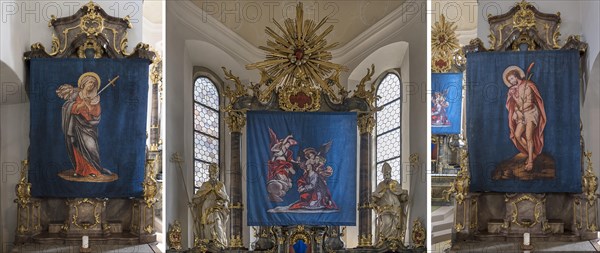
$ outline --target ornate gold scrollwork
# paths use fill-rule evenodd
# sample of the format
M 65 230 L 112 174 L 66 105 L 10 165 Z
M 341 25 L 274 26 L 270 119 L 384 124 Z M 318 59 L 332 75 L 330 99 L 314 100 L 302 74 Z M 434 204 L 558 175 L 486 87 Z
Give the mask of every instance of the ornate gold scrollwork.
M 534 226 L 538 223 L 544 223 L 543 230 L 547 229 L 545 223 L 541 219 L 544 206 L 545 199 L 539 200 L 541 199 L 536 198 L 529 194 L 525 194 L 510 203 L 513 207 L 512 218 L 511 222 L 516 224 L 522 227 L 528 227 L 530 228 Z M 535 203 L 534 210 L 534 220 L 530 220 L 520 219 L 519 218 L 518 204 L 523 201 L 529 201 Z
M 375 125 L 375 120 L 373 115 L 371 114 L 360 114 L 358 117 L 358 127 L 361 135 L 362 134 L 368 134 L 372 133 L 373 130 Z
M 369 82 L 374 74 L 375 68 L 374 64 L 372 64 L 370 70 L 368 67 L 367 72 L 367 73 L 361 80 L 353 94 L 354 97 L 365 99 L 368 103 L 371 108 L 375 108 L 375 103 L 377 98 L 376 93 L 376 91 L 375 82 L 371 82 L 370 89 L 368 92 L 366 89 L 366 83 Z
M 418 219 L 414 220 L 413 225 L 412 236 L 411 236 L 414 247 L 418 248 L 423 247 L 424 247 L 425 243 L 426 235 L 425 230 L 423 226 L 420 218 L 416 218 Z
M 248 94 L 246 87 L 243 85 L 238 77 L 234 75 L 224 67 L 221 67 L 224 73 L 227 80 L 233 81 L 235 89 L 232 89 L 226 86 L 224 92 L 224 96 L 229 99 L 229 103 L 224 110 L 226 114 L 225 121 L 232 133 L 233 132 L 241 132 L 241 129 L 245 126 L 246 122 L 245 116 L 243 112 L 233 110 L 233 106 L 237 101 L 240 97 L 247 96 Z
M 152 208 L 155 202 L 157 201 L 156 196 L 158 195 L 159 189 L 158 183 L 155 178 L 156 172 L 154 165 L 155 159 L 148 159 L 146 162 L 145 178 L 142 184 L 143 190 L 143 197 L 146 204 L 147 208 Z
M 75 225 L 76 227 L 81 228 L 85 230 L 96 227 L 101 222 L 100 217 L 100 212 L 96 209 L 100 208 L 100 204 L 102 204 L 98 201 L 92 201 L 88 198 L 84 198 L 84 199 L 78 201 L 71 206 L 74 208 L 74 213 L 72 216 L 71 224 Z M 86 204 L 87 204 L 93 206 L 94 208 L 94 223 L 91 224 L 87 223 L 80 223 L 79 220 L 79 209 L 81 205 Z
M 181 236 L 181 228 L 180 224 L 178 220 L 175 220 L 173 224 L 169 226 L 169 230 L 167 236 L 168 241 L 170 250 L 171 249 L 178 250 L 182 250 L 181 241 L 182 237 Z
M 372 246 L 372 234 L 368 233 L 370 234 L 366 234 L 360 235 L 359 240 L 358 247 L 368 247 Z
M 152 234 L 153 230 L 153 226 L 149 224 L 150 225 L 147 225 L 144 229 L 145 232 L 149 234 Z
M 246 123 L 246 119 L 244 113 L 236 111 L 232 111 L 231 109 L 227 108 L 224 111 L 228 114 L 225 118 L 225 122 L 229 128 L 232 133 L 235 132 L 241 132 L 242 128 L 244 128 L 244 127 Z
M 443 192 L 445 195 L 444 199 L 449 200 L 451 195 L 455 193 L 455 199 L 460 206 L 469 193 L 470 177 L 468 167 L 468 153 L 466 149 L 466 144 L 464 149 L 461 149 L 460 154 L 461 158 L 460 160 L 461 168 L 456 177 L 449 190 L 444 190 Z
M 30 204 L 31 192 L 30 194 L 31 188 L 31 183 L 28 182 L 27 174 L 28 168 L 28 160 L 23 160 L 22 163 L 22 167 L 20 173 L 20 178 L 19 182 L 16 186 L 16 191 L 17 199 L 14 201 L 22 208 L 24 208 L 29 202 Z
M 283 110 L 288 111 L 307 111 L 311 112 L 319 110 L 321 105 L 321 100 L 320 91 L 313 87 L 306 85 L 302 83 L 298 83 L 297 85 L 291 86 L 285 86 L 280 90 L 279 95 L 279 105 Z
M 582 187 L 583 192 L 587 199 L 590 206 L 595 205 L 597 198 L 596 192 L 598 188 L 598 177 L 594 175 L 593 170 L 593 166 L 591 158 L 592 154 L 591 152 L 583 152 L 586 159 L 587 164 L 587 168 L 583 177 L 582 178 Z
M 532 6 L 527 2 L 523 0 L 522 2 L 518 3 L 519 8 L 520 8 L 513 16 L 513 26 L 521 31 L 534 27 L 536 24 L 535 14 L 533 12 L 529 7 Z
M 243 243 L 242 243 L 240 235 L 231 235 L 230 240 L 230 247 L 233 248 L 241 248 L 243 247 Z
M 93 49 L 94 51 L 94 58 L 100 58 L 102 57 L 103 51 L 102 47 L 98 44 L 96 40 L 88 38 L 85 43 L 81 45 L 78 49 L 78 57 L 81 58 L 86 58 L 86 54 L 85 54 L 87 49 Z
M 312 234 L 310 231 L 306 230 L 304 226 L 302 225 L 297 225 L 295 230 L 291 236 L 290 239 L 290 243 L 294 243 L 299 240 L 302 240 L 307 243 L 310 243 L 311 241 L 310 239 Z
M 88 12 L 81 18 L 79 26 L 81 28 L 81 32 L 85 33 L 88 37 L 92 36 L 98 36 L 104 29 L 104 18 L 96 12 L 97 5 L 91 1 L 87 4 Z
M 151 65 L 150 78 L 150 80 L 152 84 L 157 84 L 161 82 L 162 80 L 162 58 L 158 52 L 154 49 L 150 50 L 155 53 L 155 57 Z
M 529 45 L 528 46 L 528 51 L 532 51 L 536 50 L 536 46 L 534 40 L 533 42 L 533 38 L 525 34 L 521 34 L 518 39 L 513 42 L 512 49 L 514 51 L 520 51 L 520 45 L 525 44 Z

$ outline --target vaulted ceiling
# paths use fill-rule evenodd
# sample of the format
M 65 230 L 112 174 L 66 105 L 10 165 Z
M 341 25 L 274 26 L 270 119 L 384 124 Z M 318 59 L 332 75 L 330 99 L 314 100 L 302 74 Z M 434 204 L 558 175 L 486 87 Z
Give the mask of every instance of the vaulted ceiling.
M 285 18 L 295 18 L 296 14 L 295 8 L 298 1 L 216 1 L 194 0 L 195 4 L 208 14 L 222 23 L 254 46 L 266 45 L 267 37 L 264 30 L 268 26 L 277 32 L 277 28 L 273 22 L 273 18 L 282 25 Z M 328 36 L 330 42 L 339 42 L 341 47 L 375 24 L 387 15 L 401 6 L 406 0 L 374 0 L 370 1 L 358 0 L 339 0 L 335 1 L 310 1 L 304 2 L 304 13 L 305 19 L 312 19 L 318 22 L 325 17 L 330 17 L 323 29 L 333 24 L 335 28 Z

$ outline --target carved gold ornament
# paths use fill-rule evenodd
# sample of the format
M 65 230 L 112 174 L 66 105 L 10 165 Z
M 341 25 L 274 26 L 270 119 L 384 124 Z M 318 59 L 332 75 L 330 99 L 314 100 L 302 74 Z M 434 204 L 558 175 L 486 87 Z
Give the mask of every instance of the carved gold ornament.
M 143 197 L 147 207 L 151 208 L 157 200 L 156 197 L 158 195 L 159 189 L 158 183 L 155 178 L 156 172 L 154 164 L 155 160 L 153 159 L 148 159 L 146 162 L 145 178 L 142 184 L 143 190 Z
M 298 80 L 297 85 L 289 86 L 285 86 L 280 90 L 279 101 L 279 105 L 283 110 L 288 111 L 307 111 L 311 112 L 320 110 L 321 100 L 320 91 L 314 87 L 306 85 Z
M 513 26 L 521 31 L 525 29 L 528 29 L 534 27 L 536 23 L 535 15 L 531 9 L 528 7 L 532 6 L 527 2 L 523 0 L 523 1 L 517 4 L 518 5 L 520 9 L 514 14 L 513 19 Z
M 424 247 L 425 243 L 426 235 L 425 230 L 422 224 L 421 219 L 422 218 L 417 218 L 413 223 L 412 237 L 412 241 L 415 248 L 417 248 Z
M 22 167 L 20 173 L 20 178 L 19 182 L 16 186 L 16 193 L 17 197 L 16 201 L 20 207 L 25 207 L 29 202 L 30 204 L 31 192 L 30 194 L 31 188 L 31 183 L 28 182 L 27 174 L 28 168 L 28 160 L 23 160 L 22 163 Z
M 373 131 L 375 124 L 375 119 L 373 115 L 371 114 L 360 114 L 358 117 L 358 127 L 361 135 L 362 134 L 369 134 Z
M 94 201 L 89 200 L 91 199 L 85 198 L 83 199 L 78 201 L 73 204 L 72 206 L 74 209 L 74 213 L 71 218 L 72 218 L 71 224 L 75 225 L 76 227 L 81 228 L 85 230 L 96 227 L 101 222 L 100 219 L 100 213 L 97 209 L 101 207 L 100 205 L 104 203 L 105 204 L 104 202 Z M 79 220 L 79 208 L 85 204 L 93 206 L 94 210 L 94 223 L 90 224 L 91 223 L 80 223 Z
M 456 31 L 457 27 L 454 22 L 446 22 L 445 16 L 441 14 L 440 20 L 433 25 L 431 33 L 432 39 L 432 60 L 431 67 L 433 72 L 447 72 L 451 69 L 453 61 L 453 56 L 459 47 Z
M 444 199 L 448 201 L 451 195 L 455 193 L 455 198 L 458 204 L 463 204 L 463 202 L 468 195 L 469 194 L 470 178 L 468 167 L 468 153 L 466 149 L 466 144 L 465 148 L 460 150 L 460 164 L 461 169 L 458 171 L 457 176 L 451 185 L 450 190 L 444 190 L 443 192 L 445 195 Z
M 240 235 L 231 235 L 230 240 L 230 247 L 233 248 L 242 248 L 243 246 L 243 244 Z
M 593 166 L 591 158 L 592 154 L 591 152 L 583 152 L 586 159 L 587 164 L 587 168 L 583 177 L 582 178 L 582 187 L 583 192 L 587 199 L 590 206 L 595 205 L 597 197 L 596 192 L 598 188 L 598 177 L 594 175 L 593 170 Z
M 270 38 L 265 46 L 258 47 L 267 53 L 266 60 L 246 65 L 247 70 L 259 69 L 264 81 L 260 84 L 267 87 L 256 95 L 262 103 L 269 100 L 274 91 L 279 91 L 282 87 L 295 84 L 299 79 L 306 85 L 322 91 L 328 95 L 334 102 L 343 99 L 335 93 L 332 87 L 343 88 L 335 78 L 345 67 L 331 62 L 332 56 L 330 50 L 338 46 L 338 42 L 329 44 L 325 38 L 333 29 L 332 25 L 320 33 L 317 33 L 329 18 L 324 18 L 318 23 L 312 20 L 304 20 L 303 5 L 300 1 L 296 7 L 296 19 L 285 19 L 283 27 L 278 21 L 272 20 L 279 30 L 279 34 L 267 26 L 265 32 Z
M 376 94 L 376 91 L 375 82 L 371 82 L 370 89 L 368 92 L 366 89 L 366 83 L 370 81 L 375 71 L 375 67 L 373 63 L 370 69 L 367 69 L 367 74 L 363 77 L 358 85 L 356 90 L 354 92 L 353 97 L 356 97 L 361 98 L 366 100 L 371 108 L 375 108 L 375 103 L 378 98 Z
M 87 4 L 88 10 L 87 14 L 82 17 L 80 21 L 79 27 L 81 28 L 82 32 L 86 33 L 87 36 L 98 36 L 104 29 L 104 18 L 96 12 L 96 5 L 91 1 Z
M 372 234 L 368 233 L 370 234 L 366 234 L 360 235 L 358 246 L 359 247 L 368 247 L 372 246 Z

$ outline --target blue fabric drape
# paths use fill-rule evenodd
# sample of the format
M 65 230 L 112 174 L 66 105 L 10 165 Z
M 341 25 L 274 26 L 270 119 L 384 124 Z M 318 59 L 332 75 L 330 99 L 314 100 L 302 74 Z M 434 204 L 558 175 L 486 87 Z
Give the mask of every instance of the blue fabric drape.
M 471 191 L 518 192 L 581 192 L 581 161 L 579 95 L 580 90 L 579 79 L 579 55 L 577 51 L 497 52 L 473 53 L 467 55 L 467 127 L 469 158 L 471 178 Z M 529 78 L 535 85 L 544 104 L 546 123 L 543 132 L 544 145 L 539 158 L 546 161 L 542 169 L 550 168 L 549 164 L 554 163 L 554 176 L 527 178 L 529 174 L 521 172 L 522 178 L 513 177 L 517 171 L 505 170 L 500 174 L 497 167 L 520 152 L 509 136 L 511 132 L 509 125 L 510 117 L 507 108 L 507 99 L 509 89 L 503 78 L 503 72 L 510 66 L 517 66 L 526 74 L 525 79 Z M 535 173 L 546 173 L 534 167 Z M 529 72 L 530 63 L 534 63 Z
M 460 134 L 461 130 L 462 90 L 462 73 L 432 73 L 432 113 L 431 128 L 432 134 Z
M 144 178 L 148 79 L 148 69 L 149 61 L 138 59 L 34 59 L 30 60 L 29 78 L 30 120 L 29 179 L 32 184 L 32 197 L 64 197 L 68 198 L 83 197 L 138 197 L 142 195 L 142 183 Z M 117 175 L 119 179 L 109 182 L 83 182 L 75 180 L 91 177 L 78 177 L 73 176 L 73 180 L 67 180 L 58 176 L 62 172 L 74 169 L 75 165 L 69 157 L 73 155 L 66 143 L 63 114 L 69 110 L 62 111 L 66 101 L 57 95 L 57 89 L 65 83 L 77 88 L 80 76 L 88 72 L 95 72 L 100 79 L 100 90 L 114 77 L 119 76 L 115 85 L 108 88 L 101 93 L 99 104 L 101 108 L 100 118 L 95 128 L 89 128 L 88 146 L 92 148 L 97 145 L 101 170 L 105 169 Z M 90 136 L 97 136 L 95 142 L 89 143 Z M 80 154 L 90 150 L 80 149 Z M 73 145 L 82 145 L 80 140 Z M 86 137 L 78 136 L 79 140 Z M 73 98 L 79 95 L 75 92 Z
M 357 118 L 356 113 L 304 113 L 282 112 L 254 112 L 247 113 L 247 180 L 248 226 L 293 225 L 297 224 L 314 225 L 354 225 L 356 217 L 356 170 Z M 313 174 L 307 172 L 307 157 L 312 153 L 323 157 L 321 167 L 317 164 L 311 165 L 317 173 Z M 276 157 L 283 158 L 277 155 L 279 144 L 273 144 L 274 140 L 279 143 L 290 142 L 289 152 L 282 152 L 285 161 L 277 161 Z M 286 193 L 282 195 L 272 187 L 281 186 L 277 183 L 287 178 L 291 184 L 289 189 L 282 189 Z M 314 188 L 301 194 L 303 188 L 310 188 L 308 182 L 315 182 Z M 296 173 L 287 173 L 282 168 L 292 168 Z M 324 144 L 332 141 L 328 150 L 323 149 Z M 278 195 L 281 199 L 278 201 L 273 201 Z M 308 175 L 319 175 L 312 178 Z M 271 135 L 269 129 L 273 130 Z

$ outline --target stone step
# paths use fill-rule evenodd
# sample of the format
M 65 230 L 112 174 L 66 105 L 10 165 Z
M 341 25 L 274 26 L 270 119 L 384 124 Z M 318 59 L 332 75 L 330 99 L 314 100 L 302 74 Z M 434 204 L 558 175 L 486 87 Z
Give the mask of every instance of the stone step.
M 445 230 L 447 229 L 451 229 L 453 225 L 453 221 L 452 219 L 448 219 L 446 220 L 432 222 L 432 232 Z
M 453 217 L 454 213 L 454 206 L 443 206 L 432 212 L 431 217 L 432 215 L 432 220 L 431 218 L 432 223 L 437 221 L 441 221 L 450 218 L 448 217 Z
M 452 228 L 448 229 L 445 229 L 445 230 L 433 232 L 431 236 L 432 236 L 432 241 L 431 239 L 432 244 L 434 244 L 449 240 L 451 239 L 452 233 Z

